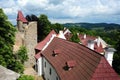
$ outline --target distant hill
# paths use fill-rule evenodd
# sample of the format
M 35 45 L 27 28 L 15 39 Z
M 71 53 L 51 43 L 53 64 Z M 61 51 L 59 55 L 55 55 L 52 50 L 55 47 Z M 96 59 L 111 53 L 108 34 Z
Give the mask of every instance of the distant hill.
M 109 23 L 66 23 L 64 24 L 63 25 L 63 26 L 68 27 L 74 27 L 72 26 L 80 27 L 88 29 L 108 29 L 106 28 L 113 29 L 120 29 L 120 25 L 119 24 L 111 23 L 107 24 Z

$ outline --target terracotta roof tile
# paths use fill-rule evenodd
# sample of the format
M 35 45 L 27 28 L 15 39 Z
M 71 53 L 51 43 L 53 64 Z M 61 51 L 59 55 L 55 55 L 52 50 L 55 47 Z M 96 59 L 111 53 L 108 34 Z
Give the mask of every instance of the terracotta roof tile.
M 97 37 L 86 35 L 86 38 L 84 40 L 84 34 L 79 34 L 80 41 L 83 42 L 81 43 L 87 46 L 88 39 L 89 40 L 95 40 Z
M 79 34 L 79 37 L 82 44 L 86 46 L 88 45 L 88 41 L 90 40 L 94 41 L 93 40 L 97 39 L 97 37 L 86 35 L 86 38 L 84 40 L 84 35 L 83 34 Z M 97 42 L 95 42 L 94 46 L 94 50 L 99 53 L 103 53 L 104 52 L 104 48 L 103 50 L 101 42 L 99 47 L 97 44 Z
M 96 69 L 93 75 L 91 80 L 120 80 L 120 78 L 117 74 L 109 64 L 105 58 L 103 57 L 102 56 L 100 62 L 96 68 Z
M 41 57 L 41 53 L 40 52 L 36 54 L 35 57 L 37 59 L 39 59 Z
M 64 34 L 64 35 L 66 39 L 66 40 L 70 40 L 70 39 L 73 35 L 71 33 L 68 33 Z
M 21 11 L 18 11 L 17 21 L 18 20 L 19 20 L 23 22 L 28 22 L 23 15 Z
M 97 43 L 95 43 L 94 46 L 94 50 L 99 53 L 103 53 L 104 51 L 103 47 L 102 49 L 102 45 L 101 42 L 99 47 L 98 48 Z
M 100 78 L 95 76 L 99 76 L 105 80 L 105 79 L 107 80 L 111 79 L 109 77 L 105 77 L 108 75 L 116 75 L 111 77 L 111 78 L 115 77 L 116 77 L 117 80 L 119 77 L 117 75 L 110 66 L 103 56 L 96 52 L 91 50 L 88 48 L 82 45 L 75 43 L 67 41 L 62 39 L 56 38 L 54 38 L 52 42 L 49 45 L 42 53 L 44 57 L 46 57 L 47 60 L 53 65 L 61 80 L 92 80 L 90 79 L 94 80 L 98 80 L 96 79 L 100 80 L 98 79 Z M 69 71 L 65 70 L 66 64 L 67 61 L 71 61 L 69 60 L 75 60 L 77 64 L 75 67 L 70 70 Z M 53 50 L 56 50 L 54 49 L 58 49 L 63 52 L 62 53 L 62 54 L 55 57 L 52 56 L 53 52 Z M 102 72 L 104 75 L 104 71 L 106 71 L 106 76 L 103 75 L 102 76 Z M 114 73 L 110 73 L 110 71 L 108 70 L 112 70 L 113 72 Z M 100 70 L 101 72 L 101 73 L 99 72 Z M 106 70 L 104 70 L 105 68 Z M 98 70 L 98 74 L 97 72 Z
M 56 34 L 57 33 L 53 30 L 52 30 L 43 41 L 39 42 L 35 48 L 35 49 L 40 50 L 42 50 L 44 46 L 45 46 L 52 36 L 52 34 Z
M 76 61 L 74 60 L 69 60 L 71 61 L 67 61 L 67 66 L 70 67 L 75 67 L 76 63 Z

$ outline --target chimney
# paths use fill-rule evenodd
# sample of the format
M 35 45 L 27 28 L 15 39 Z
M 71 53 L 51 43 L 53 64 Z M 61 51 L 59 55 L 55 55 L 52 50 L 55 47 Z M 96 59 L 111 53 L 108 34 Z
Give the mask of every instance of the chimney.
M 101 42 L 100 39 L 100 37 L 98 37 L 97 42 L 97 46 L 99 47 Z
M 55 56 L 59 55 L 61 52 L 59 49 L 56 49 L 54 50 L 52 55 Z
M 65 39 L 66 41 L 65 35 L 64 37 L 63 31 L 59 31 L 59 34 L 56 36 L 59 38 Z
M 66 27 L 64 27 L 64 30 L 66 30 Z
M 84 34 L 83 38 L 86 39 L 86 34 Z
M 92 49 L 93 51 L 94 49 L 94 41 L 92 40 L 88 40 L 88 48 Z
M 76 66 L 76 61 L 74 60 L 69 60 L 71 61 L 67 61 L 66 64 L 68 68 L 68 70 L 70 70 Z
M 79 36 L 79 33 L 76 34 Z
M 106 47 L 105 50 L 105 57 L 111 66 L 112 66 L 113 57 L 114 53 L 116 50 L 113 48 Z

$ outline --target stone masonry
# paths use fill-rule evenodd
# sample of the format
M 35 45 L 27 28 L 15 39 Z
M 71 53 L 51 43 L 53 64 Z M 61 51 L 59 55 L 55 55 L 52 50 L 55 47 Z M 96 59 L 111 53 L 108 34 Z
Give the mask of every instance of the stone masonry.
M 25 66 L 33 66 L 35 63 L 35 57 L 34 59 L 35 52 L 34 48 L 37 44 L 37 22 L 30 22 L 27 29 L 25 30 L 24 41 L 26 47 L 28 52 L 28 56 L 29 58 L 27 62 L 25 62 Z

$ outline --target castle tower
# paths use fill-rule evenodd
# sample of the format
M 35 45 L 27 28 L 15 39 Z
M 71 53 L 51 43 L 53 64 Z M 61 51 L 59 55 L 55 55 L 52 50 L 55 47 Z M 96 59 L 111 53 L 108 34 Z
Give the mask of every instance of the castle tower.
M 27 26 L 28 22 L 23 15 L 21 11 L 18 11 L 17 20 L 17 26 L 19 31 L 22 32 L 24 31 L 25 26 Z
M 21 11 L 18 11 L 17 20 L 17 24 L 18 32 L 15 32 L 17 33 L 15 34 L 20 36 L 16 37 L 17 39 L 16 40 L 16 44 L 14 44 L 18 46 L 17 43 L 18 41 L 20 45 L 19 46 L 25 45 L 23 46 L 25 46 L 27 50 L 28 58 L 29 58 L 27 62 L 25 62 L 25 66 L 28 67 L 33 66 L 35 63 L 35 58 L 34 57 L 35 53 L 34 48 L 37 44 L 37 22 L 36 21 L 28 22 L 23 15 Z

